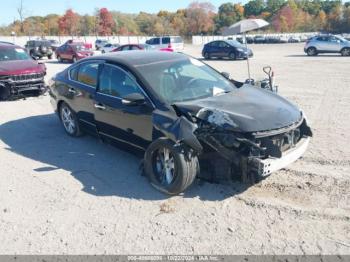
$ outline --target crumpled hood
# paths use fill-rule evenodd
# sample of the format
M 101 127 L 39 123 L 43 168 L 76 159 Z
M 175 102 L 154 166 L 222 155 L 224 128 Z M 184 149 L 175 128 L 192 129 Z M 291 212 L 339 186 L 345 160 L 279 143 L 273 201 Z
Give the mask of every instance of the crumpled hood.
M 44 67 L 33 60 L 17 60 L 15 61 L 1 61 L 0 64 L 0 75 L 11 75 L 24 74 L 37 73 L 41 73 L 45 71 Z
M 229 93 L 217 96 L 199 100 L 187 102 L 174 103 L 183 113 L 188 113 L 201 119 L 229 130 L 240 132 L 249 132 L 266 131 L 285 127 L 300 121 L 302 117 L 301 111 L 294 105 L 280 96 L 272 92 L 248 85 L 245 85 L 240 88 Z

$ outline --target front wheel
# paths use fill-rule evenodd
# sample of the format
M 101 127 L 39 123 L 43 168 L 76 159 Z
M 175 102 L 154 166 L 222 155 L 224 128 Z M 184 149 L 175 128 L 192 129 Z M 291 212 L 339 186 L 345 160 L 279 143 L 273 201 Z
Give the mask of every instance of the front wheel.
M 229 55 L 229 59 L 234 60 L 236 60 L 236 56 L 234 52 L 231 52 Z
M 316 48 L 312 47 L 311 47 L 307 49 L 307 55 L 310 56 L 316 56 L 317 55 L 317 51 Z
M 341 55 L 344 56 L 350 56 L 350 48 L 343 48 L 341 51 Z
M 60 118 L 64 128 L 68 135 L 75 137 L 77 137 L 81 135 L 82 134 L 80 130 L 79 123 L 76 115 L 72 109 L 65 103 L 63 102 L 60 107 L 59 110 L 60 114 Z
M 188 156 L 179 148 L 174 146 L 174 144 L 171 140 L 164 138 L 159 138 L 150 145 L 145 154 L 145 172 L 151 183 L 155 188 L 164 193 L 171 195 L 176 195 L 186 190 L 193 182 L 196 176 L 199 172 L 199 164 L 196 156 Z

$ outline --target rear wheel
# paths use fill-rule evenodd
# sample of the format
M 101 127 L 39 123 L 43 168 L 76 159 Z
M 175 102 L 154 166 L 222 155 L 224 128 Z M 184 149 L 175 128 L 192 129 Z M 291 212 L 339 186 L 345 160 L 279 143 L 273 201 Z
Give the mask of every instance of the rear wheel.
M 350 56 L 350 48 L 343 48 L 341 51 L 341 55 L 344 56 Z
M 79 123 L 75 113 L 74 112 L 67 104 L 63 102 L 60 107 L 59 110 L 60 114 L 60 118 L 64 128 L 68 135 L 75 137 L 77 137 L 81 135 L 82 134 L 80 130 Z
M 311 47 L 307 49 L 307 55 L 310 56 L 316 56 L 317 55 L 317 51 L 316 48 L 312 47 Z
M 52 59 L 52 55 L 48 55 L 48 59 L 51 60 Z
M 57 60 L 60 64 L 62 62 L 62 58 L 58 55 L 57 56 Z
M 204 58 L 207 60 L 211 59 L 211 57 L 209 53 L 207 52 L 204 53 Z
M 176 147 L 174 147 L 174 143 L 170 140 L 165 138 L 160 138 L 152 143 L 147 150 L 145 154 L 145 172 L 153 186 L 160 191 L 170 195 L 175 195 L 180 193 L 187 189 L 193 182 L 199 171 L 199 166 L 197 156 L 186 156 L 183 151 Z
M 74 55 L 72 59 L 73 63 L 76 63 L 77 61 L 77 59 Z

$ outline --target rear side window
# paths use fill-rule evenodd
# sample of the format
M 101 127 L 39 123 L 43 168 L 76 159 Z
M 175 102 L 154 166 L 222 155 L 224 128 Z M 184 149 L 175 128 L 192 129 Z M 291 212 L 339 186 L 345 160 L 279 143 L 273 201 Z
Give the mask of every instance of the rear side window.
M 165 37 L 163 38 L 162 39 L 162 44 L 170 44 L 170 37 Z
M 128 45 L 123 47 L 122 46 L 121 50 L 124 51 L 130 50 L 130 46 Z
M 97 84 L 98 69 L 99 63 L 88 63 L 80 65 L 78 74 L 77 79 L 77 81 L 90 86 L 96 88 Z
M 182 43 L 183 41 L 181 37 L 172 37 L 171 40 L 172 43 Z
M 69 71 L 69 76 L 71 80 L 77 81 L 78 80 L 78 76 L 79 66 L 77 66 L 73 68 Z
M 159 45 L 160 43 L 160 38 L 154 38 L 149 40 L 149 44 L 154 45 Z

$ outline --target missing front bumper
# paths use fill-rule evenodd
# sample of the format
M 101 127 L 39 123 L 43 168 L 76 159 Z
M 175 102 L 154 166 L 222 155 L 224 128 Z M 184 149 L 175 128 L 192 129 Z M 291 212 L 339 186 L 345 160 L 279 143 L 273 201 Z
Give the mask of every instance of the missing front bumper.
M 310 141 L 310 137 L 302 138 L 295 147 L 283 153 L 282 158 L 274 158 L 262 159 L 254 158 L 248 159 L 248 165 L 249 173 L 253 174 L 259 178 L 263 178 L 268 176 L 272 173 L 276 171 L 284 168 L 294 162 L 302 156 L 306 151 Z

